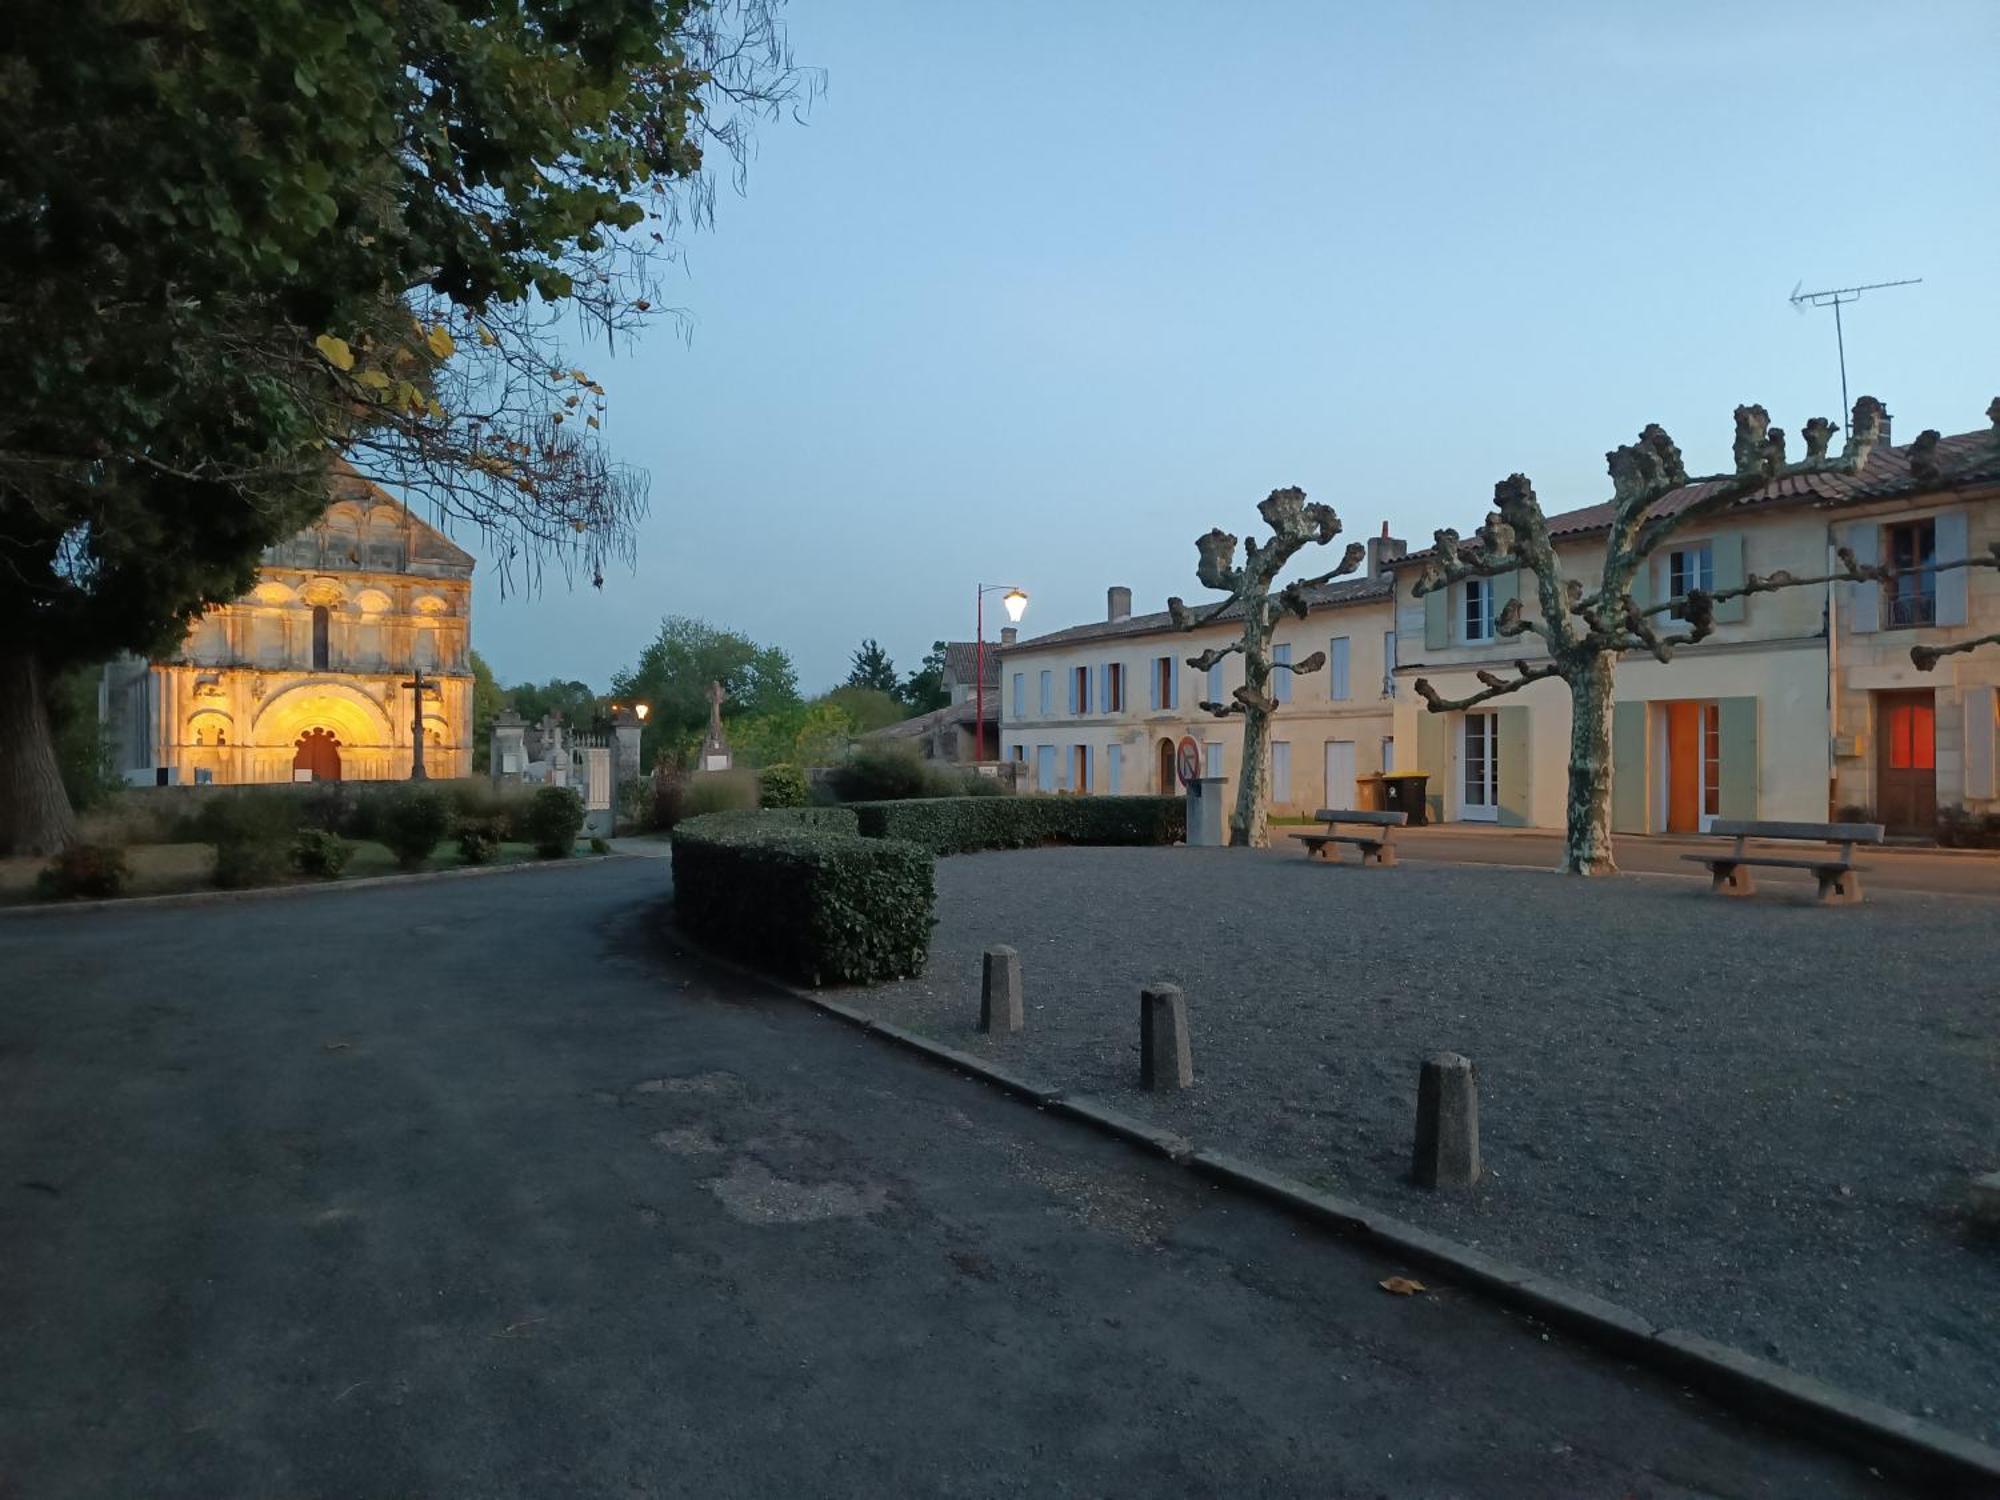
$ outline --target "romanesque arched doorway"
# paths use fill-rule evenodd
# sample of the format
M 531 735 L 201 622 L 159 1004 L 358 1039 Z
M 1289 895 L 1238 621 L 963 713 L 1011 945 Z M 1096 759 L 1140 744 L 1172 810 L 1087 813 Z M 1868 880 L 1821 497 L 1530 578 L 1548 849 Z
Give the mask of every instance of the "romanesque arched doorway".
M 300 779 L 298 772 L 309 772 L 309 779 L 323 781 L 337 781 L 341 779 L 340 743 L 333 733 L 318 727 L 309 730 L 296 741 L 296 752 L 293 764 L 294 779 Z
M 1173 795 L 1177 789 L 1176 760 L 1176 744 L 1171 738 L 1162 738 L 1157 745 L 1157 790 L 1160 795 Z

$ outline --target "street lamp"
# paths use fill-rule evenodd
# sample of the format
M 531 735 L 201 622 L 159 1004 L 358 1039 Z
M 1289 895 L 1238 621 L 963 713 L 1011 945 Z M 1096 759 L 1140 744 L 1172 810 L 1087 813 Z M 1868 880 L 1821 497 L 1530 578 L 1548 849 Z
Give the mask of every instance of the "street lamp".
M 1002 604 L 1011 622 L 1018 623 L 1028 605 L 1028 594 L 1015 585 L 977 585 L 976 600 L 975 732 L 975 764 L 984 759 L 984 714 L 983 710 L 984 676 L 983 601 L 987 592 L 1004 592 Z M 996 758 L 998 750 L 998 736 L 996 732 L 995 742 Z

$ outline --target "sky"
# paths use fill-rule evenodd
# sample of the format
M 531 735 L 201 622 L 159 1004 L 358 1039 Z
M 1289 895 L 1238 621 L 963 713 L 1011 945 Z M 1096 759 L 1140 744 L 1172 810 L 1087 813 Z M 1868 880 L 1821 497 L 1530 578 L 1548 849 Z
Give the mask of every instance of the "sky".
M 609 569 L 604 586 L 509 594 L 481 567 L 472 637 L 503 683 L 574 676 L 603 690 L 673 613 L 698 616 L 790 651 L 807 693 L 836 685 L 863 637 L 877 637 L 906 672 L 936 638 L 971 639 L 977 583 L 1017 584 L 1030 594 L 1024 636 L 1103 617 L 1107 585 L 1130 585 L 1136 612 L 1199 597 L 1193 538 L 1215 525 L 1246 535 L 1270 489 L 1295 483 L 1338 510 L 1350 539 L 1389 529 L 1419 546 L 1440 526 L 1475 529 L 1500 477 L 1528 473 L 1550 514 L 1607 497 L 1603 453 L 1659 420 L 1699 472 L 1728 467 L 1734 406 L 1761 401 L 1788 433 L 1841 407 L 1832 314 L 1794 311 L 1790 292 L 1921 276 L 1923 284 L 1870 293 L 1845 312 L 1850 393 L 1884 399 L 1898 439 L 1981 428 L 2000 378 L 2000 5 L 1991 0 L 1609 5 L 1250 0 L 1238 7 L 1153 0 L 791 0 L 793 50 L 827 79 L 805 122 L 766 125 L 742 197 L 723 187 L 712 228 L 689 237 L 666 297 L 688 318 L 589 368 L 610 390 L 609 444 L 652 479 L 636 570 Z

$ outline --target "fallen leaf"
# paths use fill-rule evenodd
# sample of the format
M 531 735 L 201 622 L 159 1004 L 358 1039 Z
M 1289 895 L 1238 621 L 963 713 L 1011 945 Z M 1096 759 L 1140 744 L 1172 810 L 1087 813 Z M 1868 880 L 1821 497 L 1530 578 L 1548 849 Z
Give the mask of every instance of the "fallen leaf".
M 1427 1287 L 1421 1282 L 1400 1276 L 1391 1276 L 1379 1282 L 1379 1286 L 1386 1291 L 1401 1296 L 1407 1296 L 1426 1291 Z

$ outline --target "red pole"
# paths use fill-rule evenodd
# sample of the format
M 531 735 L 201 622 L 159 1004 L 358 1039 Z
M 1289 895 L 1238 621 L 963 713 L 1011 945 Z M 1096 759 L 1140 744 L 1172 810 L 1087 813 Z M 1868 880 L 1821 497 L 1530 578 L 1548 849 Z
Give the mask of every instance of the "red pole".
M 978 763 L 984 759 L 983 677 L 983 586 L 976 585 L 976 629 L 975 746 L 974 763 Z

